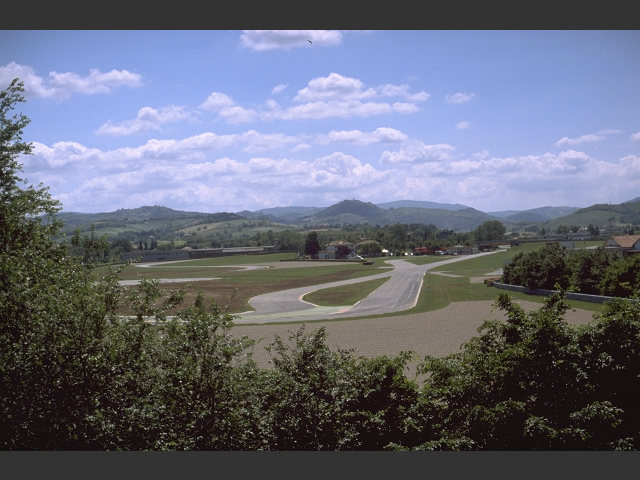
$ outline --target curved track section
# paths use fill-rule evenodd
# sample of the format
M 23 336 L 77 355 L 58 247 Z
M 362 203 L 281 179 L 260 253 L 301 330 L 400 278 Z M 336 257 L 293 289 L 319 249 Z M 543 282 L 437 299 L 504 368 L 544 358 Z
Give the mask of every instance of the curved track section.
M 249 302 L 255 311 L 242 313 L 234 320 L 234 324 L 242 324 L 286 322 L 296 322 L 347 318 L 400 312 L 410 309 L 416 305 L 425 273 L 433 268 L 490 254 L 496 252 L 487 252 L 478 254 L 462 256 L 424 265 L 418 265 L 399 259 L 385 261 L 394 268 L 390 271 L 365 277 L 268 293 L 254 297 Z M 301 300 L 304 295 L 317 290 L 366 281 L 390 276 L 389 280 L 361 301 L 352 306 L 320 307 Z

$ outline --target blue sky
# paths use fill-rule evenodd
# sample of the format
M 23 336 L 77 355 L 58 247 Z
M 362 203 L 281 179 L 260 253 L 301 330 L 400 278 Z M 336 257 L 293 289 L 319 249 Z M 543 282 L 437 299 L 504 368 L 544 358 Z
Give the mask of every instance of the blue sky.
M 487 212 L 553 206 L 585 207 L 597 203 L 619 203 L 640 196 L 640 30 L 313 30 L 309 31 L 177 30 L 1 30 L 0 35 L 0 86 L 5 89 L 16 76 L 24 82 L 26 101 L 17 108 L 31 119 L 22 139 L 34 143 L 33 155 L 22 158 L 24 174 L 32 184 L 44 182 L 66 211 L 102 212 L 154 204 L 181 210 L 211 212 L 251 210 L 280 206 L 327 206 L 348 198 L 377 203 L 406 199 L 464 204 Z

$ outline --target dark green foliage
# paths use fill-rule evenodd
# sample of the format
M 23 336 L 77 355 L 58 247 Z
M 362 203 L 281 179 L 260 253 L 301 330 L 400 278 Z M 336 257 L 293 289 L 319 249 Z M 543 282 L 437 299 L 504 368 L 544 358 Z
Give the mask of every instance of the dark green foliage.
M 567 260 L 568 267 L 571 272 L 571 280 L 569 290 L 587 294 L 599 295 L 603 292 L 600 286 L 601 281 L 606 271 L 617 259 L 614 253 L 608 252 L 601 247 L 593 250 L 577 250 L 571 253 Z
M 519 253 L 513 258 L 512 262 L 504 267 L 502 280 L 507 284 L 522 285 L 530 289 L 555 289 L 558 285 L 561 289 L 565 289 L 569 286 L 570 278 L 570 273 L 566 263 L 564 248 L 555 242 L 547 245 L 540 250 L 536 250 L 527 254 Z
M 609 266 L 599 280 L 598 286 L 601 294 L 610 296 L 623 297 L 629 297 L 640 294 L 640 255 L 636 254 L 617 261 Z
M 471 340 L 461 353 L 442 358 L 427 357 L 421 367 L 422 373 L 430 375 L 421 393 L 418 409 L 423 420 L 422 440 L 408 447 L 416 449 L 535 450 L 600 450 L 637 449 L 640 436 L 637 408 L 640 392 L 639 362 L 640 358 L 640 310 L 637 303 L 620 301 L 612 304 L 599 322 L 580 328 L 571 327 L 561 318 L 568 307 L 558 295 L 549 298 L 541 309 L 526 313 L 505 294 L 501 294 L 496 305 L 507 314 L 507 322 L 487 321 L 480 329 L 480 336 Z
M 405 352 L 391 358 L 381 357 L 373 359 L 356 358 L 352 351 L 330 351 L 325 342 L 325 329 L 321 328 L 306 336 L 303 327 L 290 337 L 292 347 L 278 337 L 270 348 L 273 354 L 273 369 L 267 373 L 263 387 L 264 397 L 265 449 L 276 450 L 381 450 L 390 443 L 400 441 L 405 430 L 406 416 L 416 398 L 417 392 L 416 385 L 405 377 L 404 371 L 411 355 Z
M 502 279 L 506 284 L 521 285 L 531 289 L 554 289 L 558 288 L 588 294 L 629 298 L 640 293 L 640 256 L 636 255 L 621 258 L 601 247 L 591 250 L 582 250 L 566 251 L 555 242 L 528 254 L 518 253 L 504 269 Z
M 500 240 L 504 238 L 504 236 L 506 229 L 500 221 L 496 220 L 491 220 L 485 222 L 476 228 L 473 232 L 474 237 L 476 241 Z
M 313 257 L 318 254 L 321 249 L 318 238 L 317 232 L 313 231 L 308 233 L 305 242 L 304 253 Z

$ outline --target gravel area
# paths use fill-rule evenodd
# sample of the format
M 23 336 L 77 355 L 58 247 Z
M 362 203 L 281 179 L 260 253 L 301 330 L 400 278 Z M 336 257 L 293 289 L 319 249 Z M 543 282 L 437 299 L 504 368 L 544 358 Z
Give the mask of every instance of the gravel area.
M 505 317 L 501 311 L 493 309 L 493 301 L 467 301 L 453 303 L 442 309 L 430 312 L 406 315 L 390 316 L 382 318 L 311 322 L 306 324 L 305 329 L 307 333 L 311 332 L 322 326 L 326 327 L 327 337 L 326 343 L 333 349 L 342 348 L 354 348 L 357 356 L 372 357 L 396 354 L 404 350 L 414 351 L 420 360 L 426 355 L 443 356 L 460 351 L 463 344 L 478 334 L 477 330 L 485 320 L 494 319 L 504 320 Z M 254 339 L 263 339 L 253 348 L 253 357 L 257 364 L 263 367 L 269 366 L 270 355 L 264 349 L 278 336 L 287 341 L 291 332 L 296 332 L 302 324 L 237 325 L 230 330 L 234 336 L 247 336 Z M 586 324 L 593 320 L 593 312 L 576 309 L 565 314 L 565 319 L 572 325 Z M 540 309 L 541 303 L 522 301 L 516 301 L 527 311 Z

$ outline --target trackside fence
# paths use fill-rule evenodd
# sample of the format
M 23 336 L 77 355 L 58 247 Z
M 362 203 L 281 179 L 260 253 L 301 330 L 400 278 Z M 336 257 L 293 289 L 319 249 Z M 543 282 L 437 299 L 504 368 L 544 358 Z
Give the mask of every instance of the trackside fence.
M 530 289 L 523 286 L 506 284 L 494 281 L 493 281 L 491 285 L 499 289 L 500 289 L 525 293 L 526 294 L 535 295 L 550 296 L 556 293 L 560 293 L 556 290 L 536 289 Z M 568 299 L 588 302 L 597 303 L 604 303 L 615 299 L 617 297 L 595 295 L 572 292 L 565 292 L 565 298 Z

